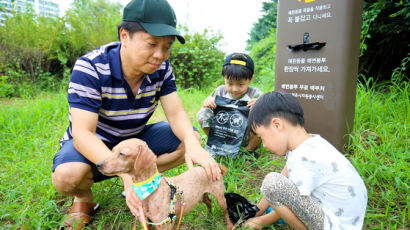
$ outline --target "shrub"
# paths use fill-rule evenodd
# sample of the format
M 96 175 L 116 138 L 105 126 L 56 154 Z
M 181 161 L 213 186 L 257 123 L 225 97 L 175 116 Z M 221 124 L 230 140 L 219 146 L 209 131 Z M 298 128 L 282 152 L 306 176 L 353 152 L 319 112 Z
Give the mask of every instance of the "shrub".
M 76 0 L 64 17 L 45 17 L 35 14 L 33 10 L 29 9 L 25 12 L 13 12 L 13 16 L 9 17 L 0 28 L 0 76 L 5 76 L 7 79 L 7 87 L 11 86 L 12 91 L 6 91 L 14 96 L 20 96 L 24 93 L 32 94 L 33 87 L 26 89 L 21 86 L 34 86 L 35 90 L 55 89 L 69 74 L 75 62 L 78 57 L 95 48 L 106 43 L 116 40 L 116 30 L 117 26 L 121 20 L 121 5 L 118 3 L 111 3 L 107 0 Z M 3 80 L 2 87 L 6 85 Z
M 8 83 L 7 79 L 9 78 L 6 76 L 0 76 L 0 98 L 10 97 L 14 92 L 14 89 L 12 85 Z
M 0 69 L 4 75 L 11 70 L 17 72 L 25 72 L 24 79 L 14 79 L 13 76 L 8 76 L 12 82 L 23 80 L 34 82 L 41 71 L 48 71 L 52 60 L 48 58 L 56 31 L 58 19 L 48 18 L 37 16 L 31 9 L 26 12 L 24 13 L 15 12 L 14 16 L 5 21 L 5 25 L 0 28 L 0 37 L 1 41 L 0 50 L 0 60 L 3 61 L 3 65 Z
M 184 37 L 186 39 L 186 43 L 182 45 L 178 42 L 174 43 L 169 59 L 172 65 L 176 79 L 177 85 L 183 88 L 190 88 L 192 87 L 196 88 L 211 84 L 220 79 L 221 79 L 221 75 L 224 53 L 218 49 L 218 43 L 221 41 L 222 37 L 219 33 L 214 34 L 205 29 L 202 33 L 194 32 L 196 33 L 189 33 L 187 28 L 185 27 L 181 30 L 185 32 Z
M 49 18 L 36 15 L 32 9 L 23 13 L 16 12 L 6 20 L 4 26 L 0 26 L 0 76 L 4 76 L 1 81 L 0 97 L 30 95 L 41 90 L 54 90 L 65 86 L 73 66 L 78 57 L 104 44 L 117 40 L 117 27 L 121 20 L 121 5 L 117 3 L 112 3 L 108 0 L 75 0 L 64 17 Z M 218 33 L 212 33 L 206 30 L 201 33 L 189 33 L 187 27 L 181 29 L 185 32 L 186 44 L 181 46 L 177 41 L 173 47 L 170 59 L 177 77 L 177 84 L 183 88 L 200 87 L 215 82 L 216 79 L 220 79 L 224 53 L 217 48 L 222 36 Z
M 275 76 L 275 63 L 276 57 L 275 59 L 276 51 L 276 29 L 272 28 L 268 36 L 256 43 L 251 46 L 250 55 L 254 61 L 255 67 L 255 76 L 253 81 L 259 85 L 264 87 L 260 89 L 265 92 L 270 90 L 273 88 L 273 84 Z
M 63 18 L 66 24 L 66 28 L 60 32 L 61 36 L 59 43 L 60 47 L 58 47 L 61 57 L 66 57 L 71 69 L 77 58 L 94 49 L 104 44 L 117 40 L 117 27 L 121 20 L 121 5 L 118 3 L 112 3 L 107 0 L 78 0 L 73 2 L 72 7 L 68 10 Z

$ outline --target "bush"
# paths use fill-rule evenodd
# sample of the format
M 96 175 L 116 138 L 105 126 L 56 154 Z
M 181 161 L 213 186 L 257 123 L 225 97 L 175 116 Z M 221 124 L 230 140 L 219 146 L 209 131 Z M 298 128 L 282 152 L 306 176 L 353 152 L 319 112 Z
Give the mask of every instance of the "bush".
M 66 14 L 63 19 L 66 25 L 65 29 L 61 31 L 60 39 L 58 42 L 59 47 L 57 47 L 59 57 L 66 57 L 70 68 L 71 69 L 78 57 L 100 46 L 117 40 L 117 27 L 121 20 L 121 5 L 118 3 L 112 3 L 107 0 L 76 0 Z
M 7 80 L 2 80 L 0 92 L 5 87 L 11 87 L 6 94 L 0 94 L 0 97 L 7 96 L 21 96 L 27 92 L 32 95 L 34 89 L 39 90 L 45 90 L 54 89 L 66 83 L 61 84 L 62 80 L 67 78 L 75 62 L 78 57 L 95 48 L 106 43 L 116 40 L 117 34 L 116 30 L 117 26 L 121 20 L 121 5 L 118 3 L 111 3 L 107 0 L 76 0 L 64 17 L 43 17 L 35 14 L 32 8 L 25 12 L 13 12 L 13 16 L 6 19 L 4 25 L 0 27 L 0 76 L 5 76 Z M 27 88 L 21 87 L 24 85 L 29 86 L 34 86 Z
M 182 45 L 178 42 L 174 43 L 169 59 L 172 65 L 176 80 L 177 85 L 183 88 L 189 88 L 193 87 L 196 88 L 211 84 L 221 78 L 222 66 L 224 57 L 224 53 L 218 49 L 218 43 L 221 41 L 222 37 L 219 33 L 213 34 L 206 30 L 201 33 L 196 32 L 192 34 L 187 31 L 189 30 L 185 27 L 181 30 L 185 32 L 184 37 L 186 39 L 186 43 Z
M 12 96 L 13 92 L 14 94 L 14 89 L 12 85 L 7 81 L 8 77 L 6 76 L 0 76 L 0 98 L 4 98 Z
M 391 77 L 394 70 L 398 67 L 402 67 L 401 64 L 409 57 L 410 49 L 409 43 L 410 37 L 410 1 L 381 0 L 375 1 L 365 0 L 364 5 L 361 42 L 361 54 L 359 62 L 359 71 L 362 76 L 369 76 L 374 78 L 375 82 L 394 81 Z M 410 73 L 409 65 L 406 65 L 403 73 L 408 76 Z M 364 83 L 366 78 L 358 78 Z
M 121 5 L 117 3 L 112 3 L 108 0 L 75 0 L 64 17 L 50 18 L 36 15 L 32 9 L 24 13 L 14 12 L 13 16 L 5 20 L 4 26 L 0 26 L 0 76 L 2 76 L 0 88 L 0 97 L 21 96 L 29 96 L 41 90 L 54 90 L 65 86 L 75 62 L 82 55 L 104 44 L 117 40 L 117 27 L 121 20 Z M 185 26 L 184 31 L 187 43 L 183 45 L 176 42 L 172 50 L 170 58 L 177 80 L 177 84 L 183 88 L 200 87 L 220 79 L 224 53 L 218 49 L 218 44 L 223 37 L 218 33 L 214 34 L 206 30 L 201 33 L 189 33 Z
M 272 28 L 268 36 L 256 43 L 251 46 L 250 55 L 254 61 L 255 67 L 255 76 L 253 81 L 257 84 L 265 87 L 260 89 L 266 92 L 273 88 L 273 84 L 275 77 L 275 63 L 276 57 L 275 59 L 276 51 L 276 29 Z
M 24 13 L 15 12 L 14 16 L 5 21 L 5 25 L 0 28 L 0 37 L 1 41 L 0 50 L 0 60 L 4 63 L 0 67 L 1 74 L 7 76 L 12 83 L 17 83 L 23 80 L 33 82 L 35 81 L 41 72 L 49 71 L 52 59 L 48 58 L 52 49 L 53 40 L 56 34 L 58 19 L 51 18 L 47 18 L 35 15 L 33 11 L 29 10 L 28 12 Z M 10 74 L 9 72 L 24 73 L 24 75 L 15 76 Z

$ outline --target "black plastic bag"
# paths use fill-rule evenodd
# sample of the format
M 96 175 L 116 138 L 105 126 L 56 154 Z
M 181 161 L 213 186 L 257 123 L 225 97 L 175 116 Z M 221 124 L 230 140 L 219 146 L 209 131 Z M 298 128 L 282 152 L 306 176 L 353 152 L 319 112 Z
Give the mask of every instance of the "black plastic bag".
M 246 220 L 251 218 L 254 217 L 259 210 L 259 208 L 255 205 L 251 203 L 245 198 L 238 194 L 234 193 L 225 193 L 226 203 L 227 201 L 227 207 L 230 219 L 234 224 L 238 222 L 238 220 Z
M 205 149 L 211 152 L 212 155 L 221 155 L 228 156 L 235 158 L 239 151 L 247 128 L 247 119 L 249 112 L 247 105 L 247 101 L 234 100 L 216 95 L 215 102 L 217 106 L 213 111 L 214 114 L 211 121 L 209 135 Z

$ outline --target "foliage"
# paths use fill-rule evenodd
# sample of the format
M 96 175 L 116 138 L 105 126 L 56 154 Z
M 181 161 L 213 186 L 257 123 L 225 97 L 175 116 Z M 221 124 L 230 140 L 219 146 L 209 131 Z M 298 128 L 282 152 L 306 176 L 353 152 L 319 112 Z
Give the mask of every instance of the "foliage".
M 111 41 L 116 40 L 116 28 L 121 19 L 120 14 L 121 5 L 118 3 L 112 3 L 107 0 L 75 0 L 71 8 L 64 17 L 45 17 L 36 15 L 32 9 L 25 12 L 13 12 L 13 16 L 9 17 L 5 22 L 4 26 L 0 26 L 0 75 L 7 77 L 7 84 L 12 86 L 13 90 L 9 91 L 7 96 L 22 96 L 25 94 L 32 94 L 33 90 L 54 90 L 60 86 L 61 80 L 67 79 L 70 71 L 75 62 L 78 57 L 95 48 Z M 26 85 L 30 87 L 22 87 Z
M 374 1 L 366 0 L 364 6 L 361 45 L 361 53 L 359 69 L 360 73 L 367 76 L 372 76 L 376 81 L 389 80 L 392 72 L 395 68 L 401 65 L 405 59 L 409 57 L 410 49 L 409 40 L 410 42 L 410 2 L 401 0 L 400 1 L 392 0 L 380 0 Z M 410 72 L 409 65 L 407 64 L 404 71 L 408 76 Z
M 218 43 L 221 41 L 222 37 L 219 33 L 214 34 L 206 29 L 201 33 L 196 32 L 194 33 L 189 33 L 188 28 L 184 26 L 183 30 L 184 32 L 184 38 L 186 39 L 186 43 L 182 45 L 178 42 L 174 43 L 169 59 L 172 65 L 177 84 L 183 88 L 196 87 L 194 88 L 202 87 L 216 81 L 221 78 L 222 65 L 224 56 L 224 53 L 218 49 Z
M 67 57 L 73 64 L 77 58 L 94 49 L 104 44 L 117 40 L 117 27 L 121 20 L 121 6 L 118 2 L 112 3 L 108 0 L 75 0 L 72 5 L 72 6 L 66 13 L 64 20 L 66 24 L 66 29 L 62 31 L 63 38 L 62 47 L 59 47 L 59 52 L 63 52 L 63 56 Z
M 268 36 L 264 38 L 257 43 L 255 43 L 250 51 L 250 55 L 254 61 L 255 65 L 255 76 L 253 81 L 257 84 L 262 86 L 261 90 L 266 92 L 268 89 L 273 87 L 274 78 L 275 74 L 276 37 L 276 29 L 272 28 Z
M 371 35 L 369 33 L 370 26 L 374 21 L 377 17 L 380 12 L 381 12 L 381 8 L 379 7 L 375 7 L 378 5 L 374 4 L 366 7 L 368 9 L 363 11 L 362 22 L 361 37 L 360 42 L 361 40 L 360 47 L 360 56 L 362 56 L 367 49 L 367 45 L 366 43 L 368 38 L 371 38 Z
M 0 86 L 0 97 L 4 97 L 30 95 L 41 90 L 55 90 L 65 86 L 73 66 L 78 57 L 104 44 L 117 40 L 117 27 L 121 20 L 121 5 L 107 0 L 75 0 L 70 8 L 63 17 L 49 18 L 36 15 L 32 9 L 24 13 L 14 12 L 13 16 L 7 19 L 4 26 L 0 26 L 0 76 L 5 76 Z M 186 27 L 181 29 L 185 32 L 186 44 L 182 45 L 177 42 L 173 46 L 170 59 L 175 72 L 177 84 L 184 88 L 194 87 L 198 88 L 221 79 L 221 70 L 224 54 L 218 47 L 222 37 L 220 33 L 213 33 L 207 30 L 200 33 L 190 33 Z
M 44 72 L 49 72 L 53 60 L 46 58 L 53 52 L 52 47 L 59 23 L 57 19 L 38 16 L 31 10 L 30 10 L 25 13 L 15 12 L 14 16 L 5 21 L 5 25 L 0 28 L 0 38 L 1 42 L 0 47 L 0 60 L 2 64 L 0 67 L 0 74 L 7 76 L 10 83 L 15 87 L 23 81 L 33 83 Z M 18 73 L 21 74 L 17 76 L 11 73 Z
M 258 18 L 258 22 L 254 23 L 254 24 L 250 32 L 250 37 L 248 41 L 247 40 L 248 45 L 247 49 L 251 49 L 252 45 L 257 43 L 267 37 L 271 35 L 271 30 L 272 28 L 276 28 L 277 24 L 277 12 L 278 0 L 269 0 L 271 1 L 266 1 L 262 3 L 262 17 Z
M 9 97 L 14 93 L 14 89 L 12 85 L 7 81 L 8 77 L 6 76 L 0 76 L 0 98 L 4 98 Z

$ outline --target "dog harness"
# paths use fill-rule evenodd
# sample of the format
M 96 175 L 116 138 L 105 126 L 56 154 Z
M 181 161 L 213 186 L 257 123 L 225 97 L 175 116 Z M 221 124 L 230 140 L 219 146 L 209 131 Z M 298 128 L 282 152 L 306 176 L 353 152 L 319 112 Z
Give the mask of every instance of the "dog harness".
M 159 186 L 161 179 L 161 177 L 158 171 L 155 174 L 148 179 L 144 181 L 136 183 L 133 183 L 132 186 L 133 189 L 137 194 L 140 199 L 143 200 L 153 193 Z
M 180 196 L 182 206 L 181 207 L 181 212 L 179 222 L 177 228 L 178 230 L 180 222 L 182 218 L 183 211 L 185 203 L 184 202 L 183 196 L 183 192 L 176 186 L 172 183 L 165 177 L 162 178 L 167 182 L 171 189 L 170 199 L 171 199 L 170 205 L 169 214 L 165 219 L 160 222 L 156 223 L 147 221 L 147 224 L 152 225 L 156 227 L 161 227 L 171 222 L 174 223 L 174 222 L 176 218 L 175 212 L 176 206 L 176 202 L 177 198 L 176 195 Z

